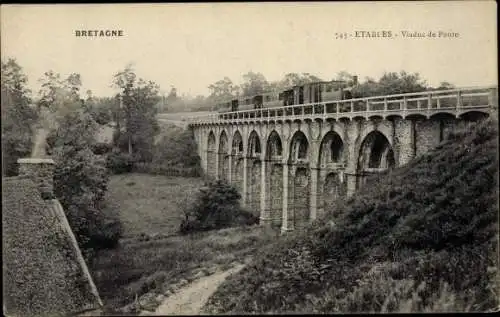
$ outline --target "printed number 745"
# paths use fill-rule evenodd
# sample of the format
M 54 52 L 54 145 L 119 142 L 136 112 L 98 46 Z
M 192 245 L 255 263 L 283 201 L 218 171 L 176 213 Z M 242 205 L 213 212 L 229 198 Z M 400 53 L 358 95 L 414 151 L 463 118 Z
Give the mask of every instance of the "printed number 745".
M 337 39 L 347 39 L 348 35 L 345 31 L 344 33 L 335 33 L 336 40 Z

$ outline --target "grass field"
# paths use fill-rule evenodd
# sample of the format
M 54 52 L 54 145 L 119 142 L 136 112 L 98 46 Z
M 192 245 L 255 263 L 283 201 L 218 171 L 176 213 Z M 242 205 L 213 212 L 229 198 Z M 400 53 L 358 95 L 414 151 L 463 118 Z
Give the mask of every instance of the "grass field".
M 182 202 L 192 196 L 202 184 L 202 180 L 197 178 L 168 177 L 143 174 L 125 174 L 112 176 L 109 184 L 108 199 L 119 214 L 124 226 L 124 237 L 116 249 L 100 251 L 89 267 L 108 314 L 125 312 L 117 310 L 125 305 L 130 313 L 145 309 L 154 310 L 154 306 L 160 303 L 155 300 L 157 296 L 171 291 L 180 283 L 187 283 L 197 275 L 206 275 L 229 268 L 232 264 L 244 262 L 257 254 L 261 247 L 277 239 L 279 233 L 262 227 L 239 227 L 181 236 L 177 234 L 182 214 Z M 138 298 L 139 305 L 134 304 Z
M 113 206 L 113 208 L 117 208 L 124 228 L 125 238 L 128 238 L 143 234 L 154 236 L 159 234 L 164 235 L 171 235 L 176 233 L 183 218 L 182 205 L 183 201 L 196 193 L 202 184 L 202 180 L 198 178 L 168 177 L 158 175 L 138 174 L 131 174 L 113 175 L 110 180 L 108 193 L 108 200 Z

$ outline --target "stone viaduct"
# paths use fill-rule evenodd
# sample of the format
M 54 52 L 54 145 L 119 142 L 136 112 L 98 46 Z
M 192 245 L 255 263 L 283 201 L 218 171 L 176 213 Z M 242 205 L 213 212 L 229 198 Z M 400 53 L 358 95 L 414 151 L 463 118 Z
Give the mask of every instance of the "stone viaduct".
M 435 91 L 298 105 L 284 107 L 250 110 L 207 115 L 189 119 L 189 126 L 193 131 L 204 171 L 209 177 L 225 180 L 236 185 L 242 195 L 242 204 L 260 217 L 260 223 L 280 226 L 283 232 L 299 228 L 327 211 L 334 211 L 336 200 L 342 197 L 348 197 L 361 188 L 367 175 L 406 164 L 413 158 L 436 146 L 454 129 L 466 127 L 472 121 L 498 114 L 498 91 L 496 87 Z

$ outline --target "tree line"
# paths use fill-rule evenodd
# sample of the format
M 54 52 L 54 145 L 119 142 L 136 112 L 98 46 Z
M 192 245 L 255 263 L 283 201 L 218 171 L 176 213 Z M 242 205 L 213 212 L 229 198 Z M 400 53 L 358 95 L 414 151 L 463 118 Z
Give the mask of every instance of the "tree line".
M 326 81 L 325 79 L 310 73 L 286 73 L 283 78 L 277 81 L 268 81 L 262 73 L 250 71 L 242 75 L 242 83 L 238 85 L 233 82 L 228 76 L 207 86 L 210 92 L 208 96 L 199 95 L 194 98 L 186 95 L 179 96 L 176 88 L 173 86 L 163 105 L 162 112 L 196 111 L 210 111 L 217 110 L 217 105 L 232 98 L 252 96 L 267 92 L 279 93 L 289 87 L 306 84 L 311 82 Z M 442 82 L 437 87 L 433 87 L 427 84 L 426 80 L 422 79 L 419 73 L 410 73 L 405 71 L 395 72 L 386 72 L 378 79 L 367 77 L 362 81 L 355 83 L 355 75 L 345 71 L 341 71 L 328 80 L 342 80 L 354 86 L 352 93 L 354 98 L 358 98 L 382 95 L 416 92 L 438 89 L 451 89 L 455 87 L 448 82 Z
M 113 171 L 111 152 L 116 156 L 122 153 L 138 161 L 146 161 L 151 160 L 154 138 L 158 131 L 158 125 L 156 121 L 156 107 L 159 97 L 157 85 L 137 77 L 132 68 L 128 66 L 113 76 L 111 82 L 120 92 L 113 97 L 105 98 L 93 98 L 91 91 L 87 91 L 85 99 L 81 97 L 82 78 L 79 74 L 73 73 L 66 77 L 52 71 L 45 72 L 40 79 L 40 90 L 35 98 L 27 86 L 27 77 L 23 72 L 22 68 L 13 58 L 1 63 L 1 77 L 2 141 L 3 145 L 2 158 L 2 176 L 14 176 L 18 174 L 17 159 L 31 156 L 34 150 L 40 146 L 38 134 L 44 131 L 43 149 L 35 155 L 50 155 L 55 162 L 54 181 L 54 193 L 64 208 L 69 222 L 85 255 L 89 261 L 98 249 L 116 246 L 122 233 L 122 228 L 117 214 L 108 208 L 105 196 L 110 175 Z M 112 144 L 100 144 L 96 137 L 101 125 L 114 123 L 115 131 Z

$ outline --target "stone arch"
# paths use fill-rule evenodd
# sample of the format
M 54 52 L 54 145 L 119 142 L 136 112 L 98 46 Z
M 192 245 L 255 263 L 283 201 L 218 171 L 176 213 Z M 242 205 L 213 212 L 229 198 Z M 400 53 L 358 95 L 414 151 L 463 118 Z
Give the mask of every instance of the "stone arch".
M 207 175 L 211 178 L 215 178 L 216 176 L 216 157 L 217 153 L 216 148 L 216 140 L 214 132 L 211 130 L 209 133 L 207 143 Z
M 340 135 L 333 131 L 329 131 L 323 138 L 320 146 L 319 157 L 319 162 L 320 166 L 329 164 L 334 163 L 343 163 L 344 159 L 344 143 Z
M 358 162 L 357 166 L 358 174 L 361 174 L 363 178 L 358 181 L 358 189 L 364 181 L 364 174 L 374 172 L 378 172 L 387 169 L 391 169 L 396 165 L 395 154 L 387 137 L 379 131 L 376 130 L 371 132 L 366 136 L 361 144 L 358 157 Z
M 270 134 L 267 140 L 266 147 L 266 159 L 269 160 L 280 160 L 283 154 L 283 148 L 280 136 L 279 135 L 274 129 Z
M 309 162 L 309 157 L 310 147 L 307 138 L 303 132 L 298 131 L 293 134 L 290 144 L 290 152 L 289 158 L 290 162 L 296 162 L 300 161 L 305 162 Z
M 243 140 L 243 139 L 240 132 L 237 130 L 236 130 L 233 136 L 232 140 L 232 144 L 231 153 L 235 155 L 242 155 L 244 151 Z
M 248 139 L 248 143 L 247 156 L 250 157 L 260 157 L 260 156 L 262 152 L 261 148 L 261 144 L 259 136 L 255 130 L 252 130 L 250 134 Z
M 379 169 L 393 168 L 395 165 L 395 159 L 394 152 L 391 145 L 389 141 L 385 135 L 378 131 L 372 131 L 366 136 L 361 145 L 360 150 L 358 162 L 358 166 L 359 170 L 370 169 L 372 168 Z
M 228 147 L 228 138 L 226 132 L 223 130 L 220 135 L 219 144 L 218 154 L 219 160 L 219 179 L 228 181 L 229 162 Z

